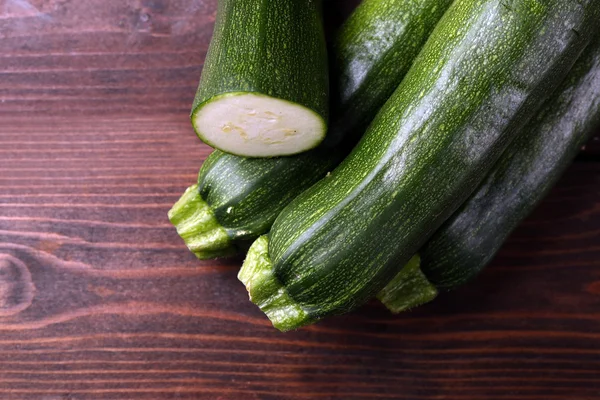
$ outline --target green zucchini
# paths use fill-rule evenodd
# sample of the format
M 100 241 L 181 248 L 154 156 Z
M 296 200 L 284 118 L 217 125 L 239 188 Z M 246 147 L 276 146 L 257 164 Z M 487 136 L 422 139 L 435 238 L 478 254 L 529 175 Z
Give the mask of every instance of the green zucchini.
M 559 84 L 596 31 L 595 25 L 600 17 L 600 2 L 589 0 L 514 0 L 509 3 L 499 0 L 456 0 L 438 24 L 404 80 L 381 110 L 360 142 L 338 168 L 287 206 L 276 220 L 268 237 L 268 245 L 261 248 L 252 247 L 240 275 L 247 288 L 261 293 L 262 305 L 274 326 L 281 330 L 294 329 L 328 315 L 346 312 L 365 302 L 381 290 L 435 231 L 467 198 L 518 132 Z M 261 282 L 248 279 L 243 269 L 253 269 L 257 250 L 264 268 L 277 284 L 260 287 Z
M 453 0 L 363 0 L 336 35 L 333 48 L 335 80 L 336 88 L 334 93 L 337 106 L 334 110 L 332 127 L 326 145 L 337 146 L 345 137 L 349 144 L 349 148 L 353 147 L 385 102 L 392 94 L 404 77 L 429 36 Z
M 170 212 L 170 217 L 191 250 L 200 258 L 206 258 L 229 255 L 244 247 L 246 241 L 255 239 L 269 230 L 276 217 L 291 200 L 318 181 L 339 163 L 362 134 L 377 112 L 401 81 L 429 35 L 452 0 L 416 0 L 409 2 L 402 0 L 364 0 L 341 28 L 335 40 L 334 51 L 340 97 L 331 134 L 327 139 L 327 146 L 296 156 L 268 159 L 244 158 L 218 151 L 210 155 L 200 170 L 197 196 L 191 196 L 189 190 Z M 197 217 L 207 213 L 211 215 L 201 221 Z
M 327 130 L 328 108 L 328 66 L 320 0 L 303 1 L 293 0 L 219 0 L 213 37 L 206 58 L 198 90 L 194 101 L 191 119 L 196 132 L 203 141 L 211 146 L 233 154 L 250 157 L 271 157 L 300 153 L 315 147 L 324 139 Z
M 169 218 L 188 247 L 198 258 L 205 259 L 230 256 L 246 249 L 248 244 L 259 235 L 268 231 L 280 211 L 296 197 L 332 169 L 341 158 L 334 149 L 325 156 L 321 151 L 313 151 L 305 154 L 283 158 L 243 158 L 216 150 L 208 157 L 200 170 L 198 184 L 189 188 L 169 212 Z
M 238 274 L 238 278 L 245 283 L 251 300 L 273 321 L 278 321 L 275 326 L 279 328 L 295 325 L 298 320 L 302 320 L 306 323 L 316 322 L 317 318 L 307 312 L 288 295 L 272 272 L 271 265 L 268 258 L 268 239 L 266 235 L 260 237 L 253 243 L 243 267 Z M 415 255 L 377 295 L 377 299 L 393 313 L 399 313 L 432 301 L 438 294 L 437 288 L 429 283 L 420 268 L 420 255 Z
M 538 116 L 533 119 L 507 150 L 478 189 L 469 199 L 434 235 L 422 249 L 422 270 L 430 282 L 443 289 L 452 289 L 474 278 L 492 259 L 512 231 L 538 204 L 556 182 L 582 146 L 600 124 L 600 40 L 596 40 L 578 61 L 561 87 Z

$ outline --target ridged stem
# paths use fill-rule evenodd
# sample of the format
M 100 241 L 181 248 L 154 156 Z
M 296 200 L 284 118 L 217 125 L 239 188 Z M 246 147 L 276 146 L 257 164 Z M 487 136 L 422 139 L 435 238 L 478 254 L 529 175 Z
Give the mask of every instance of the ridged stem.
M 187 189 L 180 199 L 174 205 L 171 209 L 168 214 L 169 219 L 176 228 L 179 235 L 183 239 L 190 251 L 196 255 L 199 259 L 206 259 L 229 256 L 237 252 L 225 230 L 216 219 L 212 210 L 199 194 L 198 185 L 193 185 Z
M 262 236 L 253 243 L 248 252 L 247 257 L 238 275 L 238 279 L 245 285 L 251 300 L 256 305 L 267 315 L 274 327 L 284 332 L 295 329 L 315 322 L 287 293 L 284 287 L 273 274 L 273 267 L 268 254 L 268 236 Z
M 433 300 L 438 294 L 436 287 L 429 282 L 423 273 L 420 268 L 420 257 L 415 255 L 376 297 L 393 313 L 399 313 L 429 302 Z

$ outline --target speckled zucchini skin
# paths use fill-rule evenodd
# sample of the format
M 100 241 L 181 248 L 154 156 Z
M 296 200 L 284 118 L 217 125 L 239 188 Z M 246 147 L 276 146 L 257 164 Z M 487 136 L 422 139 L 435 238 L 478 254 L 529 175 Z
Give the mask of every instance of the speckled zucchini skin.
M 582 146 L 600 123 L 600 40 L 596 40 L 577 62 L 567 79 L 538 116 L 533 119 L 506 151 L 478 189 L 469 199 L 435 234 L 422 250 L 422 268 L 430 281 L 440 288 L 451 289 L 472 279 L 489 263 L 511 232 L 538 204 L 556 182 Z
M 214 32 L 206 58 L 201 78 L 192 109 L 192 115 L 201 104 L 221 94 L 233 92 L 256 92 L 300 104 L 318 113 L 326 123 L 328 116 L 328 96 L 329 86 L 327 53 L 322 20 L 321 0 L 302 1 L 292 0 L 219 0 Z
M 352 146 L 363 133 L 379 110 L 401 82 L 429 36 L 453 0 L 364 0 L 357 8 L 341 28 L 334 42 L 334 65 L 337 87 L 335 94 L 338 105 L 334 111 L 334 122 L 326 144 L 336 145 L 339 141 L 348 136 Z
M 431 32 L 451 2 L 447 0 L 364 0 L 341 28 L 334 45 L 334 52 L 340 79 L 338 86 L 341 96 L 341 101 L 332 131 L 336 133 L 327 138 L 327 147 L 292 157 L 265 159 L 248 159 L 216 151 L 208 157 L 200 171 L 198 184 L 202 198 L 211 206 L 217 219 L 225 228 L 233 241 L 254 239 L 268 231 L 278 214 L 295 197 L 318 181 L 342 161 L 343 157 L 364 131 L 377 112 L 401 81 Z M 337 145 L 343 137 L 346 143 L 341 147 Z M 203 93 L 198 99 L 206 97 Z
M 472 193 L 509 143 L 561 81 L 596 31 L 600 14 L 600 2 L 595 0 L 456 0 L 438 24 L 404 80 L 378 114 L 359 144 L 334 172 L 294 200 L 277 218 L 270 233 L 269 253 L 275 274 L 289 295 L 312 319 L 348 311 L 372 297 L 385 285 L 437 229 Z
M 293 157 L 266 159 L 262 158 L 243 158 L 216 150 L 208 157 L 200 171 L 198 179 L 198 186 L 201 197 L 208 203 L 216 218 L 234 243 L 252 240 L 261 234 L 268 231 L 280 211 L 297 196 L 334 168 L 341 159 L 339 152 L 330 151 L 326 154 L 316 151 Z

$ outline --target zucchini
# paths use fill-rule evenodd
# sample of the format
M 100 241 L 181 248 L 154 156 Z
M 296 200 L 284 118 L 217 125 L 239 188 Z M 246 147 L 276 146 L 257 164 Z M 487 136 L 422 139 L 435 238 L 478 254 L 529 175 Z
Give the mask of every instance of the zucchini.
M 364 132 L 379 110 L 401 82 L 432 31 L 453 0 L 364 0 L 343 25 L 334 40 L 333 63 L 336 88 L 334 92 L 337 106 L 334 110 L 332 128 L 325 144 L 336 147 L 344 138 L 349 138 L 349 148 L 353 147 Z
M 280 211 L 296 197 L 332 169 L 342 159 L 335 150 L 325 155 L 320 151 L 314 151 L 295 156 L 283 158 L 243 158 L 215 150 L 206 160 L 200 170 L 197 184 L 189 188 L 169 212 L 169 218 L 188 247 L 200 259 L 205 259 L 230 256 L 247 249 L 247 245 L 259 235 L 268 231 Z
M 316 147 L 326 136 L 328 113 L 328 63 L 322 18 L 321 1 L 275 0 L 219 0 L 213 36 L 206 58 L 198 90 L 194 101 L 191 119 L 197 135 L 208 145 L 236 155 L 251 157 L 268 157 L 295 154 Z
M 244 264 L 238 275 L 239 280 L 245 283 L 251 301 L 258 306 L 274 323 L 277 328 L 285 330 L 284 327 L 295 325 L 299 319 L 306 324 L 316 322 L 318 318 L 312 315 L 290 297 L 286 291 L 282 289 L 278 280 L 272 272 L 272 268 L 268 256 L 268 239 L 266 235 L 257 239 L 252 245 Z M 420 255 L 415 255 L 379 293 L 376 298 L 393 313 L 399 313 L 432 301 L 438 294 L 436 287 L 430 284 L 420 268 Z
M 404 80 L 381 110 L 360 142 L 336 170 L 294 200 L 276 219 L 268 238 L 267 252 L 252 247 L 243 268 L 251 268 L 256 259 L 253 251 L 259 250 L 261 263 L 277 284 L 262 288 L 242 271 L 239 275 L 247 286 L 262 293 L 262 304 L 274 326 L 281 330 L 295 329 L 328 315 L 346 312 L 365 302 L 382 289 L 435 231 L 467 198 L 518 132 L 559 84 L 596 31 L 595 25 L 600 17 L 600 2 L 589 0 L 512 0 L 456 0 L 438 24 Z M 301 311 L 286 315 L 288 309 Z
M 541 113 L 532 121 L 509 147 L 498 163 L 472 196 L 434 235 L 422 249 L 422 269 L 430 282 L 443 289 L 452 289 L 472 279 L 490 262 L 509 235 L 546 195 L 600 123 L 600 40 L 596 40 L 578 61 L 566 80 Z
M 245 247 L 245 243 L 267 232 L 283 208 L 295 197 L 318 181 L 339 163 L 362 134 L 377 112 L 401 81 L 429 35 L 452 0 L 417 0 L 409 2 L 402 0 L 364 0 L 341 28 L 334 42 L 335 65 L 339 75 L 338 90 L 341 94 L 331 134 L 327 139 L 327 146 L 296 156 L 267 159 L 237 157 L 217 150 L 210 155 L 200 170 L 196 197 L 186 193 L 169 214 L 172 221 L 192 251 L 201 259 L 229 255 Z M 200 222 L 197 215 L 210 214 Z

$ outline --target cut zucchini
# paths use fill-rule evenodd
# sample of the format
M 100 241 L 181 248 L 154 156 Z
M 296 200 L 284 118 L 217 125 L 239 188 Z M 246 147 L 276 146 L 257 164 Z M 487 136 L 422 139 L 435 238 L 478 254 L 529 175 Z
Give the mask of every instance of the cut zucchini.
M 315 147 L 326 137 L 328 113 L 328 66 L 320 0 L 307 1 L 289 0 L 219 0 L 214 32 L 192 110 L 191 120 L 197 135 L 210 146 L 232 154 L 248 157 L 270 157 L 297 154 Z
M 267 157 L 289 155 L 299 153 L 315 147 L 324 139 L 326 128 L 323 118 L 312 110 L 291 102 L 254 93 L 229 93 L 212 99 L 196 111 L 193 118 L 194 125 L 205 143 L 226 152 L 233 154 L 242 154 L 248 157 Z

